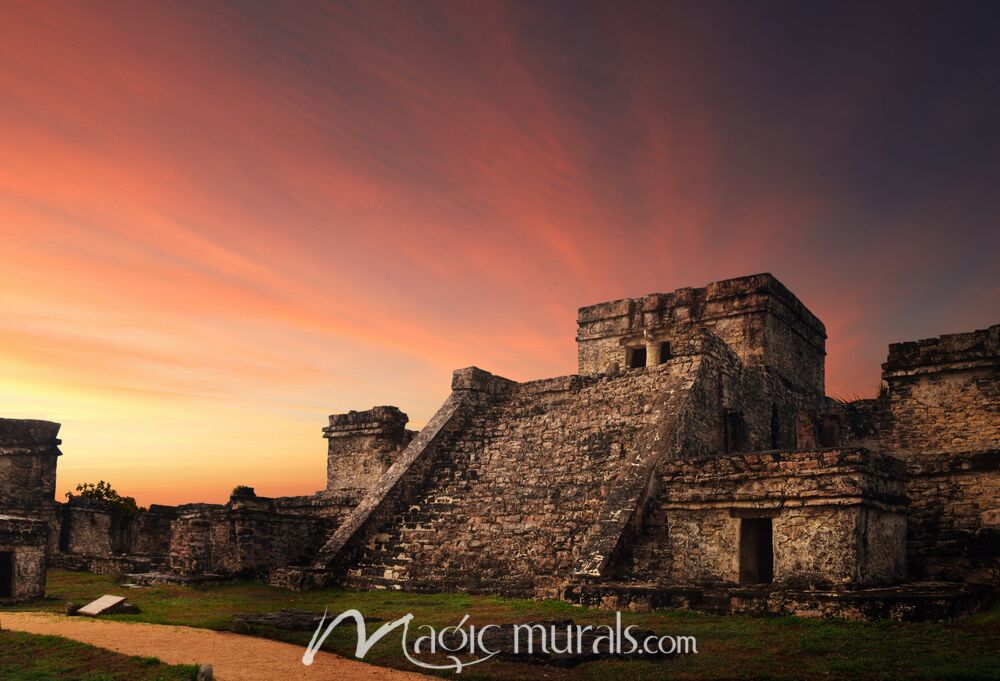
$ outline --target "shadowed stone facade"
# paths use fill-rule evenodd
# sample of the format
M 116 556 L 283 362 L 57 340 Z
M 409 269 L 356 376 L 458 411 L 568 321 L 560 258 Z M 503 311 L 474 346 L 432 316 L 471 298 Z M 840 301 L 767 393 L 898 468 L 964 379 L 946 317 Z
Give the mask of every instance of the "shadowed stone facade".
M 45 421 L 0 419 L 0 603 L 22 602 L 43 596 L 45 587 L 45 570 L 54 532 L 58 525 L 54 504 L 56 464 L 60 455 L 59 424 Z
M 1000 585 L 1000 379 L 1000 324 L 988 329 L 913 342 L 890 345 L 888 358 L 883 367 L 883 378 L 888 387 L 882 411 L 881 446 L 907 463 L 909 515 L 908 558 L 913 576 L 928 579 L 969 580 Z
M 1000 410 L 998 327 L 890 347 L 880 397 L 843 403 L 824 395 L 825 328 L 774 276 L 763 274 L 581 308 L 577 322 L 579 374 L 519 383 L 473 367 L 454 372 L 451 395 L 419 432 L 406 431 L 407 416 L 394 406 L 332 415 L 326 428 L 328 473 L 325 489 L 311 496 L 272 498 L 244 494 L 226 503 L 157 507 L 126 521 L 79 503 L 60 505 L 60 550 L 49 561 L 108 571 L 170 572 L 170 580 L 253 575 L 293 589 L 335 582 L 359 589 L 452 590 L 556 598 L 609 607 L 693 607 L 722 611 L 865 617 L 949 616 L 970 610 L 982 599 L 978 587 L 930 587 L 912 582 L 930 579 L 994 586 L 1000 583 Z M 38 479 L 48 474 L 39 458 Z

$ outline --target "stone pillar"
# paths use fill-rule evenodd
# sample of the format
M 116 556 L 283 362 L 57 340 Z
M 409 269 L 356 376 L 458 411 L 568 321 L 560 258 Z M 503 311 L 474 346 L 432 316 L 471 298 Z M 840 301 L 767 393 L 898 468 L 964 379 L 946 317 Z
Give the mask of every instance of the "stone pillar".
M 645 345 L 646 349 L 646 367 L 650 367 L 660 365 L 662 342 L 646 341 Z
M 364 411 L 352 411 L 346 414 L 338 414 L 329 416 L 329 426 L 323 429 L 324 437 L 329 440 L 327 490 L 367 492 L 388 468 L 413 437 L 413 433 L 404 429 L 409 417 L 395 406 L 380 406 Z

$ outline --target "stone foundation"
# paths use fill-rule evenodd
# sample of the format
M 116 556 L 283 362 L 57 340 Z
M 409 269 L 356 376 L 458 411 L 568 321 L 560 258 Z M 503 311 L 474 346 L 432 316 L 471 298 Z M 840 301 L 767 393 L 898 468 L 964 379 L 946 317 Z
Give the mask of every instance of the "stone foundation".
M 800 590 L 790 588 L 762 587 L 752 588 L 738 587 L 672 586 L 629 584 L 569 585 L 562 595 L 562 599 L 575 604 L 612 610 L 644 612 L 656 609 L 690 610 L 718 614 L 733 614 L 757 616 L 792 616 L 814 618 L 834 618 L 858 621 L 894 620 L 899 621 L 931 621 L 948 620 L 973 614 L 986 606 L 994 593 L 990 589 L 958 583 L 929 583 L 914 583 L 893 587 L 838 591 Z

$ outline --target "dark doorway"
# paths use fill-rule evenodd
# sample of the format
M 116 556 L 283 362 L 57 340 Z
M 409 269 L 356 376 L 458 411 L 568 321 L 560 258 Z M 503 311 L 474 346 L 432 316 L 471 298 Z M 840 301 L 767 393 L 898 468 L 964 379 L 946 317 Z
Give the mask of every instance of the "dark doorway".
M 627 349 L 627 362 L 629 368 L 641 368 L 646 366 L 646 349 L 644 348 L 631 348 Z
M 13 552 L 0 552 L 0 598 L 6 598 L 12 596 L 13 592 L 14 568 L 14 556 Z
M 773 579 L 773 541 L 772 518 L 745 518 L 741 520 L 740 537 L 740 583 L 751 584 L 771 583 Z

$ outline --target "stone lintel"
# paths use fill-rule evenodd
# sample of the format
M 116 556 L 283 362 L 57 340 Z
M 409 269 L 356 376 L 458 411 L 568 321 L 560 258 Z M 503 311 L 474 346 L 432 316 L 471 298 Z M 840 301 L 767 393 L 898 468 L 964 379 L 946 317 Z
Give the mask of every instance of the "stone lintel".
M 0 545 L 44 545 L 47 540 L 49 529 L 48 525 L 45 521 L 26 517 L 7 515 L 0 515 Z

